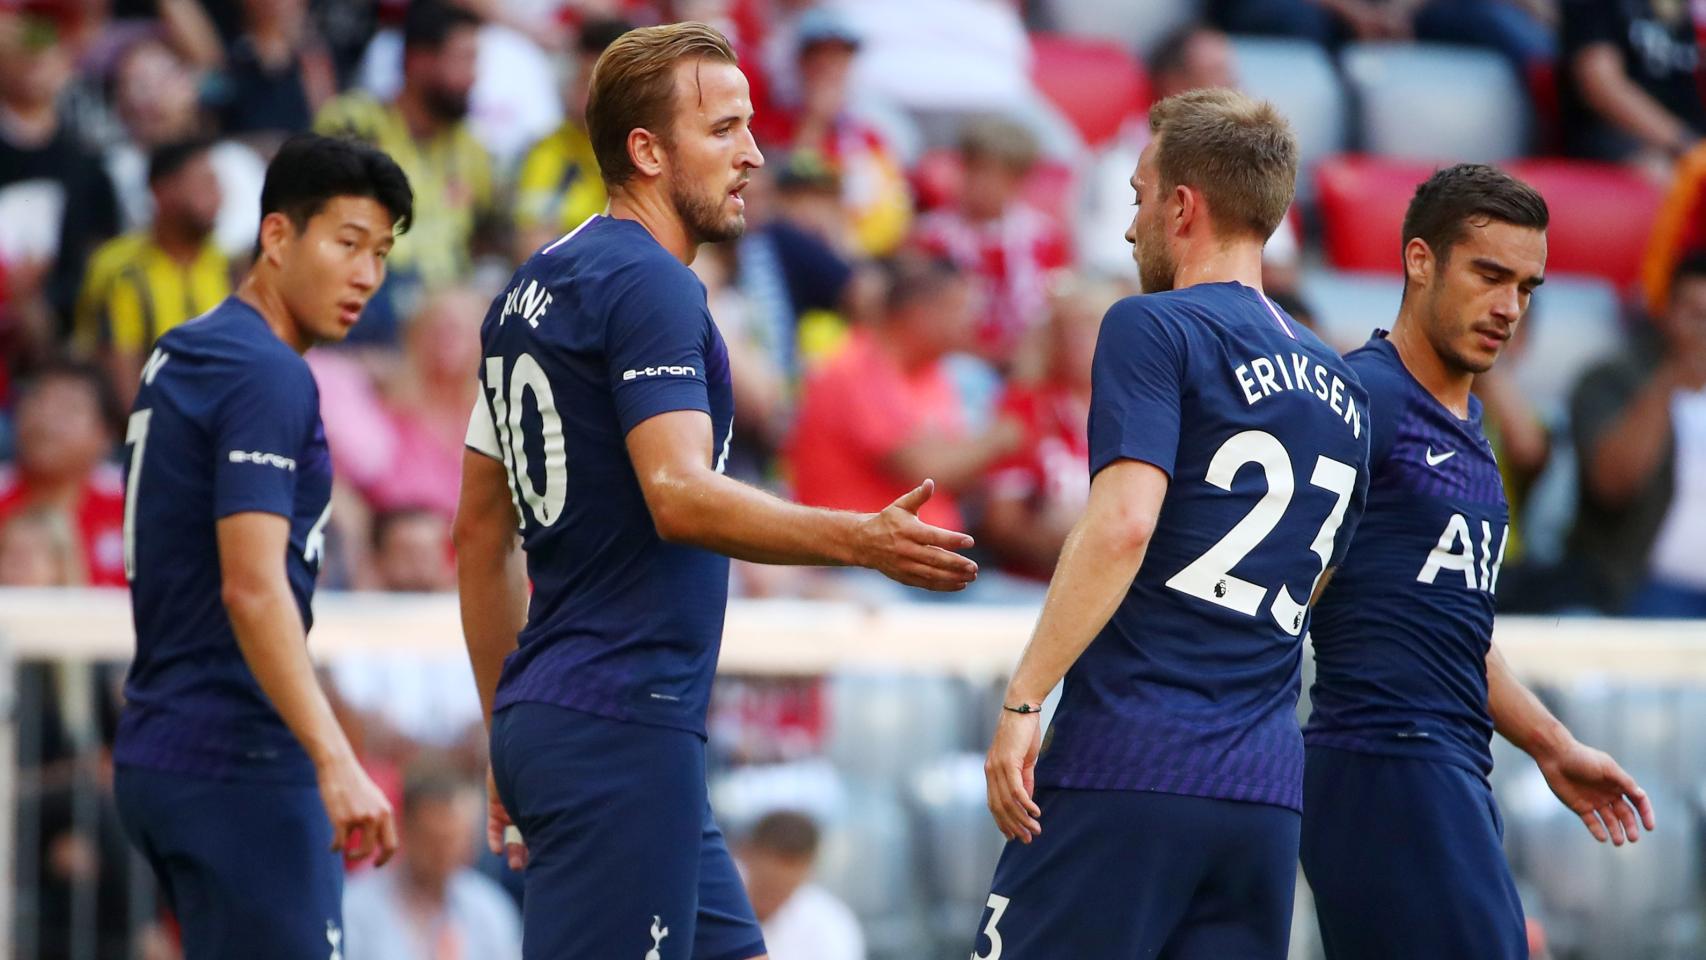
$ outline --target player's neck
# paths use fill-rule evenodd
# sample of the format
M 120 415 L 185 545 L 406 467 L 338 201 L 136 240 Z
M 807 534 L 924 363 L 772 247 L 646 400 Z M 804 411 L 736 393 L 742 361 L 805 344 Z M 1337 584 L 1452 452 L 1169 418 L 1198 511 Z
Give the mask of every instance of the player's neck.
M 636 221 L 647 230 L 660 245 L 684 264 L 691 265 L 696 256 L 698 244 L 693 242 L 673 204 L 660 190 L 639 189 L 614 191 L 610 199 L 609 214 L 612 218 Z
M 258 312 L 276 337 L 299 354 L 304 354 L 311 345 L 291 315 L 275 283 L 263 275 L 264 266 L 256 265 L 243 279 L 236 292 L 236 297 Z
M 1469 398 L 1474 376 L 1449 366 L 1428 341 L 1419 322 L 1409 317 L 1406 309 L 1402 309 L 1389 337 L 1403 364 L 1414 379 L 1443 406 L 1460 419 L 1467 419 L 1469 411 Z
M 1183 289 L 1197 284 L 1235 282 L 1262 291 L 1262 249 L 1259 243 L 1247 242 L 1221 243 L 1209 240 L 1189 247 L 1181 256 L 1174 277 L 1174 289 Z

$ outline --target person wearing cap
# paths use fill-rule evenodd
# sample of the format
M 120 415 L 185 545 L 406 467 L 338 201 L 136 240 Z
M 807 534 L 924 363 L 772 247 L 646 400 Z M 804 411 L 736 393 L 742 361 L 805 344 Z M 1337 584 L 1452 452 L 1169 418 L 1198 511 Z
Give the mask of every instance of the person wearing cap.
M 852 116 L 848 111 L 853 67 L 861 39 L 842 15 L 830 8 L 814 7 L 803 12 L 796 25 L 796 66 L 799 78 L 797 104 L 780 107 L 770 118 L 757 118 L 759 139 L 767 149 L 793 151 L 814 150 L 841 173 L 843 202 L 850 212 L 854 246 L 864 254 L 880 257 L 896 250 L 911 226 L 912 202 L 902 165 L 891 145 L 878 130 Z
M 514 213 L 516 229 L 516 258 L 523 261 L 534 251 L 603 210 L 608 201 L 584 118 L 593 69 L 602 51 L 633 26 L 615 17 L 588 20 L 580 28 L 574 47 L 575 59 L 562 95 L 566 117 L 560 126 L 528 149 L 518 169 Z

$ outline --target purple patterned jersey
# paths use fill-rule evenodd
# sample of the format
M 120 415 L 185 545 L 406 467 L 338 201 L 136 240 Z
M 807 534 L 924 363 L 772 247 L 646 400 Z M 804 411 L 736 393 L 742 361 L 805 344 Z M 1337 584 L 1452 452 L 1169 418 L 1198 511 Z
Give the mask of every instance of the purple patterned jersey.
M 1357 538 L 1316 609 L 1312 632 L 1318 674 L 1311 692 L 1313 712 L 1305 731 L 1307 743 L 1376 753 L 1444 760 L 1487 774 L 1492 766 L 1489 744 L 1493 726 L 1488 708 L 1485 666 L 1494 620 L 1495 594 L 1508 536 L 1508 511 L 1497 460 L 1482 431 L 1480 402 L 1471 396 L 1468 419 L 1458 419 L 1412 378 L 1382 330 L 1368 344 L 1346 357 L 1368 390 L 1371 408 L 1371 481 L 1368 506 Z
M 1300 684 L 1301 639 L 1309 626 L 1308 602 L 1324 570 L 1338 563 L 1360 518 L 1368 485 L 1369 399 L 1342 358 L 1250 286 L 1222 282 L 1122 300 L 1103 320 L 1094 363 L 1089 430 L 1092 474 L 1123 458 L 1153 464 L 1171 479 L 1144 561 L 1119 609 L 1066 676 L 1064 692 L 1037 768 L 1038 784 L 1073 788 L 1153 791 L 1301 808 L 1303 743 L 1294 715 Z

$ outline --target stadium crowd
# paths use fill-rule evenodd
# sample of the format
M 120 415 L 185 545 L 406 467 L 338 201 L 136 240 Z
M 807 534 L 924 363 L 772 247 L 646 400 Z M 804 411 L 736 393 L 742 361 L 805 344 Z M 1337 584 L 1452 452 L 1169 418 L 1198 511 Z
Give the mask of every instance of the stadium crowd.
M 415 186 L 415 224 L 391 254 L 388 279 L 346 346 L 311 353 L 337 477 L 325 587 L 414 593 L 454 588 L 449 537 L 485 309 L 519 261 L 605 206 L 583 117 L 593 61 L 629 25 L 700 18 L 728 34 L 752 83 L 764 164 L 746 193 L 750 228 L 740 242 L 705 249 L 693 265 L 730 347 L 738 411 L 728 471 L 811 504 L 878 510 L 927 475 L 940 486 L 923 518 L 978 535 L 985 574 L 963 601 L 1036 601 L 1084 499 L 1089 360 L 1103 309 L 1137 289 L 1124 231 L 1148 102 L 1195 87 L 1236 85 L 1276 99 L 1275 56 L 1326 66 L 1329 143 L 1308 143 L 1298 204 L 1267 246 L 1265 283 L 1277 302 L 1345 349 L 1394 317 L 1399 270 L 1396 210 L 1435 162 L 1484 158 L 1391 147 L 1364 54 L 1467 44 L 1492 57 L 1510 102 L 1445 104 L 1516 119 L 1504 162 L 1539 185 L 1555 209 L 1552 275 L 1568 279 L 1541 292 L 1518 356 L 1478 384 L 1522 534 L 1505 556 L 1500 609 L 1706 618 L 1706 107 L 1699 66 L 1706 11 L 1683 0 L 1214 0 L 1136 4 L 990 0 L 0 0 L 0 586 L 123 586 L 124 416 L 154 338 L 220 303 L 253 252 L 265 159 L 292 132 L 308 128 L 368 139 L 396 158 Z M 360 747 L 401 802 L 405 832 L 427 837 L 465 804 L 459 780 L 482 772 L 476 707 L 408 713 L 362 677 L 397 665 L 351 663 L 335 679 Z M 452 841 L 403 861 L 419 890 L 352 884 L 372 923 L 409 929 L 413 910 L 445 911 L 419 956 L 498 956 L 512 925 L 454 870 L 473 855 Z M 821 705 L 797 686 L 757 686 L 720 693 L 713 732 L 733 759 L 797 757 L 822 738 Z M 735 564 L 735 594 L 890 601 L 907 597 L 876 576 Z M 95 775 L 69 761 L 99 732 L 53 729 L 39 776 L 44 823 L 59 824 L 60 782 Z M 754 833 L 756 871 L 773 884 L 816 845 L 810 824 L 781 821 Z M 41 868 L 63 887 L 112 845 L 106 823 L 97 837 L 46 830 Z M 420 702 L 470 702 L 465 664 L 421 671 Z M 68 677 L 49 669 L 33 681 L 45 703 L 78 684 L 103 702 L 115 694 L 111 675 Z

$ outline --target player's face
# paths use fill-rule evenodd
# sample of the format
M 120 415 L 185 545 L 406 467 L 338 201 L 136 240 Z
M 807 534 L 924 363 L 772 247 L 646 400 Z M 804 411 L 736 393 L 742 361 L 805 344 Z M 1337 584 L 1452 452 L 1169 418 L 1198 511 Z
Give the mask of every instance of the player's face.
M 1173 288 L 1177 265 L 1164 233 L 1164 211 L 1159 189 L 1160 179 L 1156 157 L 1157 141 L 1153 140 L 1144 149 L 1131 182 L 1136 198 L 1136 209 L 1132 223 L 1126 234 L 1127 241 L 1133 244 L 1133 256 L 1139 268 L 1140 286 L 1145 293 L 1162 292 Z
M 281 294 L 305 344 L 342 341 L 358 320 L 366 304 L 385 279 L 385 260 L 394 242 L 393 219 L 384 205 L 368 197 L 343 196 L 330 199 L 299 234 L 287 229 L 279 250 Z
M 1470 224 L 1463 239 L 1452 247 L 1447 260 L 1437 265 L 1429 286 L 1428 333 L 1435 350 L 1452 366 L 1466 373 L 1483 373 L 1493 366 L 1528 309 L 1533 291 L 1542 282 L 1547 249 L 1544 231 L 1498 222 Z
M 694 244 L 726 241 L 738 238 L 745 230 L 745 201 L 741 194 L 753 171 L 765 162 L 749 128 L 753 114 L 748 83 L 743 73 L 735 65 L 698 59 L 677 66 L 676 111 L 668 146 L 671 200 Z

